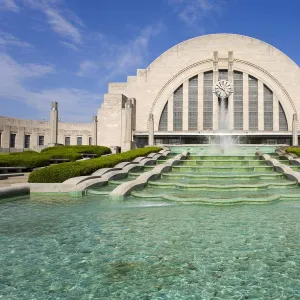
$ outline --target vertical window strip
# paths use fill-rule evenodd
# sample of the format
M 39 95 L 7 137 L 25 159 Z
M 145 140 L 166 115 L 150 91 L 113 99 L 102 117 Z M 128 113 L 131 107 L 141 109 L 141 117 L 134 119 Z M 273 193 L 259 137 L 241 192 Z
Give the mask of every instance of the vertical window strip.
M 182 130 L 183 116 L 183 85 L 182 85 L 174 92 L 173 105 L 173 131 Z
M 264 86 L 264 130 L 273 130 L 273 94 L 271 90 L 265 85 Z
M 167 131 L 168 127 L 168 101 L 165 105 L 163 110 L 161 116 L 159 124 L 159 126 L 158 130 L 161 131 Z
M 224 70 L 220 69 L 219 72 L 218 77 L 219 75 L 219 80 L 228 80 L 228 70 Z
M 255 78 L 249 75 L 248 77 L 249 87 L 248 93 L 249 97 L 249 129 L 252 130 L 258 130 L 258 80 Z
M 197 130 L 198 128 L 198 76 L 191 78 L 189 81 L 188 102 L 188 129 L 191 130 Z
M 288 127 L 287 120 L 285 113 L 282 106 L 280 102 L 279 103 L 279 130 L 282 131 L 288 131 Z
M 205 72 L 204 75 L 204 85 L 203 90 L 204 94 L 203 111 L 203 129 L 206 130 L 213 129 L 213 72 L 211 71 L 209 72 Z
M 234 84 L 233 97 L 234 123 L 234 129 L 241 130 L 243 129 L 243 74 L 242 72 L 234 71 L 234 75 L 233 73 L 234 78 L 233 82 Z

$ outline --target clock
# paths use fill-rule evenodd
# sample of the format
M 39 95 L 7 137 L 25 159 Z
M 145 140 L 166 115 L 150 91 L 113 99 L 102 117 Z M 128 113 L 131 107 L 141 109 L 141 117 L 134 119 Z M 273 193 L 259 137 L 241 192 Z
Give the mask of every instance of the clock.
M 232 93 L 231 88 L 231 87 L 230 83 L 226 80 L 220 80 L 216 83 L 215 90 L 215 94 L 220 98 L 226 98 Z

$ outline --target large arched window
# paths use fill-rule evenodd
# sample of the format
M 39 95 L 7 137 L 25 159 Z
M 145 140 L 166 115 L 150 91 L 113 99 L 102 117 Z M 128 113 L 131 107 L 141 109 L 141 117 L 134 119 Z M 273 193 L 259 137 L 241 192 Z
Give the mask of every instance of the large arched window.
M 214 72 L 210 71 L 204 73 L 204 86 L 203 90 L 204 94 L 203 105 L 203 129 L 207 130 L 208 129 L 213 129 L 213 73 Z
M 258 130 L 258 81 L 256 78 L 249 75 L 248 77 L 249 91 L 248 89 L 249 105 L 249 129 L 252 130 Z
M 241 130 L 243 129 L 243 74 L 242 72 L 234 71 L 233 78 L 234 89 L 233 98 L 234 121 L 234 129 Z
M 273 93 L 265 84 L 264 86 L 264 130 L 272 131 L 273 129 Z
M 279 103 L 279 130 L 282 131 L 287 131 L 288 129 L 287 119 L 284 111 L 282 106 L 280 102 Z
M 195 76 L 189 80 L 188 102 L 188 129 L 191 130 L 197 130 L 198 128 L 198 76 Z
M 167 131 L 168 129 L 168 101 L 165 105 L 163 110 L 161 116 L 159 124 L 159 126 L 158 130 L 161 131 Z
M 182 85 L 174 92 L 173 101 L 173 130 L 176 131 L 182 130 L 183 122 L 183 85 Z

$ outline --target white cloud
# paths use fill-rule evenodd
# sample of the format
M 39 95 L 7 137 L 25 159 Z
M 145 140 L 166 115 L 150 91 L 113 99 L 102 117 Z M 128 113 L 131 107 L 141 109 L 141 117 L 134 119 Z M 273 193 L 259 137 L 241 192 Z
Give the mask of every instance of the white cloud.
M 152 38 L 160 33 L 163 28 L 162 23 L 158 23 L 151 26 L 148 26 L 140 31 L 134 39 L 130 40 L 126 43 L 112 42 L 109 39 L 102 35 L 96 36 L 96 40 L 101 43 L 102 54 L 99 58 L 97 56 L 92 59 L 84 60 L 80 63 L 79 68 L 76 74 L 82 77 L 100 77 L 106 80 L 110 80 L 117 75 L 128 74 L 129 72 L 136 71 L 136 68 L 141 68 L 145 63 L 148 53 L 149 44 Z
M 82 44 L 82 38 L 81 27 L 84 27 L 84 24 L 76 14 L 68 10 L 67 11 L 60 8 L 61 0 L 24 0 L 24 4 L 29 7 L 40 11 L 45 14 L 48 23 L 53 31 L 61 37 L 69 39 L 76 44 Z
M 75 45 L 74 44 L 62 41 L 61 40 L 60 44 L 74 51 L 79 51 L 79 48 Z
M 15 2 L 14 0 L 0 0 L 0 9 L 4 10 L 8 10 L 14 12 L 19 12 L 19 8 Z
M 27 82 L 34 78 L 38 78 L 46 76 L 55 71 L 53 67 L 48 65 L 34 64 L 29 64 L 21 65 L 8 55 L 0 55 L 0 99 L 5 100 L 9 99 L 10 103 L 13 101 L 17 101 L 22 102 L 36 109 L 43 115 L 47 115 L 52 101 L 59 101 L 60 115 L 63 121 L 81 122 L 85 121 L 89 122 L 92 118 L 88 116 L 93 114 L 100 104 L 101 95 L 89 93 L 88 91 L 80 89 L 54 88 L 56 89 L 42 89 L 38 91 L 34 91 L 27 86 Z
M 89 77 L 93 75 L 97 71 L 98 67 L 96 63 L 92 61 L 88 60 L 85 60 L 80 63 L 79 71 L 75 74 L 78 76 L 83 77 Z
M 59 35 L 63 37 L 67 37 L 71 39 L 74 43 L 79 44 L 81 43 L 82 39 L 81 33 L 80 33 L 79 29 L 72 24 L 61 16 L 56 10 L 52 9 L 45 9 L 44 12 L 48 18 L 48 22 L 54 31 Z
M 179 19 L 187 25 L 190 26 L 194 26 L 200 22 L 204 21 L 205 19 L 214 15 L 220 15 L 222 12 L 226 3 L 224 0 L 169 0 L 169 4 L 174 7 Z M 205 28 L 206 24 L 201 24 Z
M 30 44 L 24 41 L 23 41 L 9 33 L 1 31 L 0 32 L 0 46 L 4 47 L 13 46 L 23 48 L 30 48 L 31 46 Z

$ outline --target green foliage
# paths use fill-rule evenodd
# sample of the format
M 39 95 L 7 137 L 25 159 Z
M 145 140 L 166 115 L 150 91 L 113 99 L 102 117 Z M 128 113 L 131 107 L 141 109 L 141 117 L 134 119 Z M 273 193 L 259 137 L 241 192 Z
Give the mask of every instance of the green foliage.
M 73 177 L 90 175 L 94 172 L 102 168 L 113 167 L 121 162 L 130 161 L 140 156 L 145 156 L 153 152 L 158 152 L 163 148 L 157 147 L 146 147 L 118 154 L 114 154 L 109 156 L 102 157 L 80 162 L 69 162 L 51 166 L 32 172 L 29 177 L 29 182 L 38 183 L 56 183 L 63 182 L 68 179 Z
M 289 153 L 294 153 L 299 156 L 300 156 L 300 147 L 290 147 L 286 149 L 286 152 Z
M 6 155 L 0 155 L 0 167 L 9 167 L 16 166 L 25 167 L 31 169 L 38 167 L 46 166 L 50 165 L 50 159 L 69 159 L 70 161 L 74 161 L 82 157 L 81 153 L 96 154 L 98 157 L 102 155 L 111 153 L 110 149 L 106 147 L 100 146 L 58 146 L 46 148 L 40 153 L 33 151 L 17 152 Z
M 4 155 L 0 157 L 0 167 L 12 167 L 14 166 L 25 167 L 29 169 L 34 169 L 32 168 L 46 166 L 50 164 L 49 158 L 47 155 L 43 155 L 38 153 L 30 153 L 25 152 L 15 153 L 11 153 L 8 155 Z
M 81 158 L 82 157 L 81 153 L 90 154 L 96 154 L 98 158 L 102 155 L 109 154 L 112 152 L 109 148 L 101 146 L 91 146 L 79 145 L 77 146 L 57 146 L 46 148 L 41 151 L 41 153 L 46 154 L 48 154 L 50 158 L 55 159 L 53 158 L 60 159 L 69 159 L 70 161 L 74 161 Z

